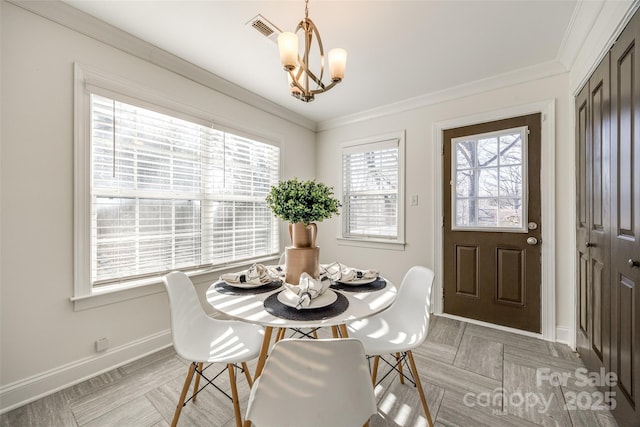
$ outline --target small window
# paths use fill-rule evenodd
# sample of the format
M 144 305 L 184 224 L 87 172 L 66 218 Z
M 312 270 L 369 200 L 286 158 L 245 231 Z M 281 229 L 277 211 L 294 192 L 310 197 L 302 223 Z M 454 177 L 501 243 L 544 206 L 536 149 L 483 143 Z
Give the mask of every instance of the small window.
M 342 147 L 343 187 L 343 210 L 342 237 L 346 239 L 381 241 L 404 243 L 403 202 L 403 192 L 404 140 L 403 136 L 382 137 L 346 144 Z
M 497 132 L 456 138 L 452 139 L 452 203 L 452 230 L 480 230 L 526 232 L 527 216 L 527 154 L 527 139 L 528 131 L 526 126 Z
M 157 280 L 164 273 L 177 269 L 188 271 L 205 270 L 235 262 L 245 262 L 279 253 L 278 222 L 266 205 L 265 198 L 271 186 L 278 183 L 280 166 L 280 150 L 277 146 L 224 130 L 205 125 L 204 120 L 145 102 L 122 97 L 108 91 L 87 86 L 86 118 L 88 122 L 85 138 L 78 138 L 76 176 L 79 206 L 86 205 L 84 218 L 78 218 L 77 229 L 80 235 L 76 245 L 76 258 L 86 265 L 77 271 L 76 295 L 91 295 L 94 290 L 112 285 L 144 283 L 145 278 Z

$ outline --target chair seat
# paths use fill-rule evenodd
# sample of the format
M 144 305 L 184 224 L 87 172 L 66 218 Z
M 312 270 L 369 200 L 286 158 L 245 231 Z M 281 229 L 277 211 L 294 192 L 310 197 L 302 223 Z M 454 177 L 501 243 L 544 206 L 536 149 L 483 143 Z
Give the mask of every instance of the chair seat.
M 405 325 L 401 322 L 395 322 L 391 324 L 381 315 L 372 317 L 352 322 L 347 325 L 349 337 L 358 339 L 362 342 L 367 355 L 378 355 L 409 351 L 421 345 L 426 336 L 426 330 L 422 329 L 416 330 L 415 325 Z
M 211 322 L 201 322 L 188 330 L 184 335 L 173 337 L 177 342 L 175 346 L 178 355 L 184 359 L 196 362 L 217 363 L 239 363 L 257 358 L 261 348 L 264 332 L 263 328 L 257 325 L 235 321 L 214 320 L 210 318 Z

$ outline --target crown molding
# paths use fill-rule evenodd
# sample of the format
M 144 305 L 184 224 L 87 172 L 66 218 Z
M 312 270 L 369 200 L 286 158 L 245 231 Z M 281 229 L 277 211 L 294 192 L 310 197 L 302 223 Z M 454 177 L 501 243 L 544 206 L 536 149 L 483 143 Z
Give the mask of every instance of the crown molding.
M 3 0 L 86 36 L 168 70 L 211 89 L 279 118 L 312 131 L 316 131 L 316 122 L 245 89 L 208 71 L 113 26 L 86 13 L 74 8 L 59 0 Z
M 575 58 L 571 67 L 570 82 L 570 92 L 573 97 L 579 92 L 595 69 L 613 45 L 634 14 L 640 7 L 640 0 L 628 0 L 624 1 L 606 0 L 596 19 L 585 38 L 584 42 Z
M 318 131 L 324 131 L 360 122 L 403 112 L 465 97 L 544 78 L 569 72 L 560 62 L 554 60 L 490 77 L 412 98 L 339 118 L 318 122 Z
M 567 70 L 570 70 L 583 45 L 600 14 L 606 0 L 581 0 L 577 3 L 556 57 L 557 61 L 564 65 Z

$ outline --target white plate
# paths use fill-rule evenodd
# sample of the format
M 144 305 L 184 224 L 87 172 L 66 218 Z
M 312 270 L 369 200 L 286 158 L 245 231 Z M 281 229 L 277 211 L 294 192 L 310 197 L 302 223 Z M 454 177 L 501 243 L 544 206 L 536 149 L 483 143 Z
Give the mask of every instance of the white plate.
M 333 303 L 337 300 L 337 294 L 333 290 L 327 289 L 323 294 L 316 298 L 312 299 L 310 305 L 306 307 L 300 307 L 300 309 L 311 309 L 325 307 Z M 297 295 L 287 289 L 285 289 L 279 293 L 277 298 L 281 303 L 290 307 L 296 308 L 299 299 Z
M 273 282 L 260 283 L 256 284 L 251 283 L 247 283 L 233 282 L 223 281 L 223 282 L 232 287 L 247 289 L 250 289 L 259 287 L 267 285 Z
M 353 286 L 368 284 L 373 282 L 377 280 L 377 277 L 373 278 L 371 278 L 361 279 L 349 281 L 341 281 L 337 280 L 336 282 L 341 284 Z

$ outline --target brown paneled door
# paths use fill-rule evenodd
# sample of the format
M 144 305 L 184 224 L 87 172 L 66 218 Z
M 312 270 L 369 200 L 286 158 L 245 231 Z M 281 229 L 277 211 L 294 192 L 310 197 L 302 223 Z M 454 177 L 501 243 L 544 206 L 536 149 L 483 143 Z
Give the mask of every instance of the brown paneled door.
M 610 237 L 610 100 L 609 57 L 607 54 L 576 98 L 576 163 L 577 207 L 576 211 L 577 265 L 576 273 L 577 281 L 577 336 L 576 347 L 589 371 L 598 372 L 601 367 L 609 370 L 610 336 Z
M 444 312 L 446 313 L 537 333 L 541 332 L 541 213 L 540 192 L 541 114 L 535 114 L 447 130 L 443 134 L 444 208 L 443 232 L 444 274 Z
M 618 380 L 611 390 L 615 393 L 616 407 L 613 411 L 620 426 L 640 426 L 640 63 L 640 14 L 636 13 L 611 50 L 611 194 L 611 370 L 617 374 Z

